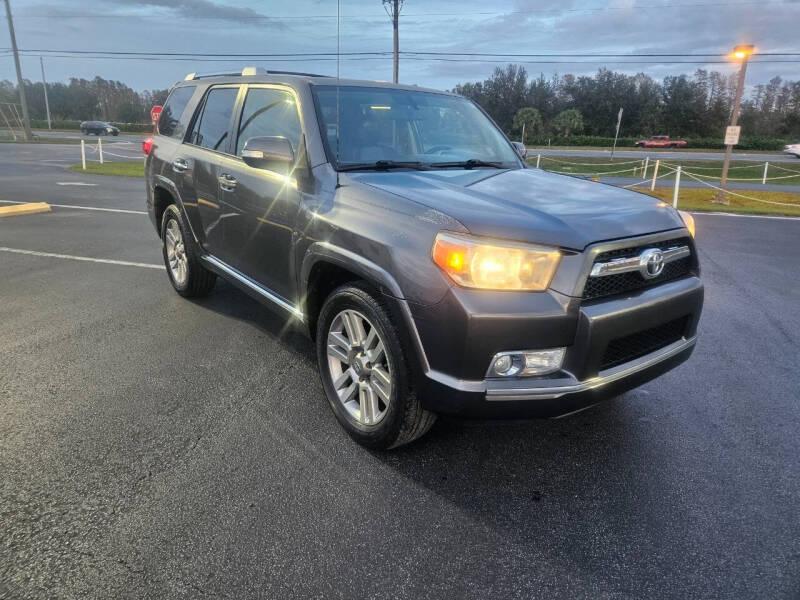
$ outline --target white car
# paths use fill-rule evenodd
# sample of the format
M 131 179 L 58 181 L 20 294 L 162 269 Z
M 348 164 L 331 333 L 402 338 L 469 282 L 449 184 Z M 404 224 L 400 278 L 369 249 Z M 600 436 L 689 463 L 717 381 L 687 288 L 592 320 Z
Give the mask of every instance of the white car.
M 790 154 L 794 155 L 795 157 L 800 158 L 800 143 L 797 144 L 787 145 L 784 148 L 784 152 Z

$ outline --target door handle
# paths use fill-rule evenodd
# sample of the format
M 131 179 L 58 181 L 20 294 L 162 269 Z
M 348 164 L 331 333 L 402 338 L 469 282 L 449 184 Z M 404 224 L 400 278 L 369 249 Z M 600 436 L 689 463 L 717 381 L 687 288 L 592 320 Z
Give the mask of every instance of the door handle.
M 219 176 L 218 180 L 220 188 L 224 191 L 234 191 L 238 182 L 236 178 L 228 174 L 223 174 Z
M 180 158 L 176 158 L 172 163 L 172 168 L 174 172 L 181 173 L 185 172 L 189 166 L 186 160 Z

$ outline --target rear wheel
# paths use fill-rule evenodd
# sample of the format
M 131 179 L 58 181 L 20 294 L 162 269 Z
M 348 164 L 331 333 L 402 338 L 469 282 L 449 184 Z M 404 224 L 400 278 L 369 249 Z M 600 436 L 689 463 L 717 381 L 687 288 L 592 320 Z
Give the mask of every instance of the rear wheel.
M 325 392 L 335 416 L 348 433 L 360 444 L 377 449 L 393 448 L 413 441 L 428 431 L 435 421 L 436 415 L 424 409 L 412 385 L 412 378 L 400 335 L 389 315 L 389 311 L 379 294 L 364 284 L 347 284 L 334 291 L 325 302 L 318 319 L 317 334 L 317 354 Z
M 168 275 L 175 290 L 184 297 L 199 297 L 207 295 L 214 286 L 217 276 L 201 264 L 199 250 L 183 221 L 180 209 L 173 203 L 164 210 L 161 227 L 162 252 Z

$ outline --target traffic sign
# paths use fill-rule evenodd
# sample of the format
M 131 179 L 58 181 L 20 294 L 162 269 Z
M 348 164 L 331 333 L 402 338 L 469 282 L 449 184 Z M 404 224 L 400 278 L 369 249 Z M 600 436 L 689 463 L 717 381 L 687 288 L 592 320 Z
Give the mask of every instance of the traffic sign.
M 162 111 L 162 106 L 156 105 L 158 106 L 154 106 L 151 110 L 151 119 L 153 124 L 156 124 L 160 115 Z
M 724 143 L 726 145 L 737 145 L 739 142 L 741 127 L 739 126 L 727 126 Z

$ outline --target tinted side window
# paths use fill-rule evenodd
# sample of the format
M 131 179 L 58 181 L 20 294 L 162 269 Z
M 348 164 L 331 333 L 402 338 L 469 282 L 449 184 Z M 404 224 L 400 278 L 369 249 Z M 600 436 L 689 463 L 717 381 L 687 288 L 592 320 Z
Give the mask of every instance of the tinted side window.
M 238 88 L 212 88 L 208 94 L 200 117 L 195 126 L 190 138 L 190 143 L 206 148 L 219 151 L 228 151 L 228 135 L 231 117 L 238 92 Z
M 300 122 L 294 98 L 289 92 L 275 89 L 253 88 L 247 93 L 238 129 L 236 154 L 241 156 L 241 151 L 244 144 L 249 138 L 260 136 L 278 136 L 287 138 L 296 153 L 302 133 Z
M 168 98 L 163 108 L 158 120 L 158 132 L 163 135 L 175 138 L 182 138 L 185 132 L 186 122 L 181 120 L 184 111 L 195 90 L 195 86 L 187 86 L 174 89 Z

